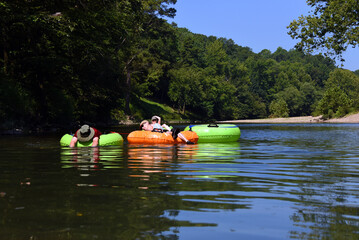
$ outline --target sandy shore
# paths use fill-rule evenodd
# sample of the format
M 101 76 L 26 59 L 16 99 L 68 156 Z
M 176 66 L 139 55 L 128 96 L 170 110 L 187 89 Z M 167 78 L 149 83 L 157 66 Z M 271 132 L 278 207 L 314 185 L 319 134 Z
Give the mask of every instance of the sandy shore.
M 351 115 L 341 118 L 339 118 L 327 120 L 323 120 L 321 116 L 314 117 L 312 116 L 295 117 L 283 118 L 274 118 L 262 119 L 240 120 L 235 120 L 219 121 L 216 123 L 359 123 L 359 113 Z
M 338 118 L 327 120 L 324 122 L 337 123 L 359 123 L 359 113 L 355 114 L 354 114 L 346 116 L 342 118 Z

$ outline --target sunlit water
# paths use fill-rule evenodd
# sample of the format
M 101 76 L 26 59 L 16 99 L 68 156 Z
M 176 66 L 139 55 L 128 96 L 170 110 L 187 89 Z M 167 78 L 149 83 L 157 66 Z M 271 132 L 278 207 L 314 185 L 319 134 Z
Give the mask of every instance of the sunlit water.
M 119 147 L 81 148 L 60 148 L 59 143 L 60 136 L 0 136 L 1 157 L 0 166 L 0 239 L 186 239 L 359 239 L 359 124 L 249 124 L 240 126 L 242 134 L 240 141 L 232 143 L 185 145 L 133 145 L 125 143 Z M 116 129 L 122 133 L 127 129 Z

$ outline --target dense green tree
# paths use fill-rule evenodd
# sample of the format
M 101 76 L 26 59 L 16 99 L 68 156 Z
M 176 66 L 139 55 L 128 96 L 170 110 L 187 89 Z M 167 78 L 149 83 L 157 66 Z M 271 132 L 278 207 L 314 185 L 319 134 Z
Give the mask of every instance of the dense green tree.
M 319 100 L 321 96 L 321 95 L 320 91 L 316 89 L 315 85 L 311 82 L 305 82 L 300 84 L 299 90 L 301 94 L 301 99 L 303 99 L 302 105 L 301 108 L 302 109 L 300 115 L 306 116 L 312 115 L 315 110 L 315 106 Z
M 321 114 L 323 114 L 324 118 L 342 117 L 343 116 L 348 113 L 352 102 L 344 91 L 338 87 L 334 87 L 326 90 L 324 94 L 322 99 L 319 102 L 317 107 L 317 111 Z
M 125 61 L 122 62 L 124 75 L 126 80 L 125 97 L 125 112 L 129 114 L 131 113 L 130 108 L 130 98 L 132 91 L 132 75 L 146 67 L 146 61 L 142 58 L 146 55 L 145 50 L 150 54 L 154 53 L 148 50 L 149 42 L 153 39 L 157 39 L 164 35 L 158 34 L 158 32 L 165 22 L 163 19 L 159 19 L 158 16 L 162 16 L 173 17 L 175 12 L 174 8 L 168 8 L 168 5 L 176 3 L 176 0 L 171 0 L 153 1 L 149 0 L 145 1 L 138 1 L 120 1 L 120 4 L 124 6 L 121 10 L 126 10 L 121 12 L 121 13 L 126 15 L 126 20 L 124 25 L 124 29 L 126 34 L 122 41 L 118 43 L 121 50 L 120 58 Z
M 267 59 L 272 57 L 272 55 L 271 51 L 267 49 L 263 49 L 258 55 L 263 58 L 266 59 Z
M 33 104 L 26 105 L 29 107 L 23 115 L 17 117 L 36 122 L 41 121 L 53 121 L 54 119 L 50 113 L 53 110 L 60 110 L 59 114 L 64 117 L 66 115 L 61 109 L 65 111 L 72 108 L 64 108 L 63 103 L 68 102 L 67 96 L 63 96 L 64 90 L 63 85 L 70 84 L 72 70 L 68 63 L 69 59 L 66 53 L 68 48 L 70 47 L 68 34 L 70 34 L 73 25 L 64 19 L 60 13 L 54 14 L 59 6 L 55 3 L 48 1 L 41 2 L 35 1 L 30 2 L 20 1 L 2 1 L 0 5 L 0 9 L 2 33 L 1 44 L 3 51 L 3 55 L 1 63 L 2 69 L 8 81 L 13 81 L 17 84 L 11 84 L 21 91 L 21 96 L 26 96 L 33 101 Z M 64 6 L 65 9 L 70 6 Z
M 183 56 L 189 60 L 184 61 L 180 56 L 177 66 L 196 65 L 202 72 L 199 82 L 204 96 L 203 99 L 193 98 L 193 104 L 188 105 L 188 109 L 196 109 L 208 118 L 217 118 L 224 119 L 229 117 L 248 118 L 266 117 L 271 102 L 281 96 L 289 102 L 288 107 L 291 116 L 308 114 L 312 113 L 314 104 L 321 98 L 321 90 L 324 85 L 325 76 L 329 76 L 329 72 L 334 68 L 334 63 L 326 58 L 308 55 L 302 53 L 296 50 L 287 51 L 279 47 L 273 55 L 270 51 L 263 51 L 257 55 L 250 51 L 250 49 L 237 46 L 230 40 L 212 37 L 204 38 L 203 35 L 191 34 L 186 30 L 178 29 L 181 40 L 179 45 Z M 234 91 L 228 91 L 233 96 L 230 100 L 226 98 L 227 94 L 221 92 L 226 88 Z M 193 49 L 196 56 L 190 54 Z M 226 105 L 221 99 L 227 99 Z
M 201 101 L 196 104 L 206 119 L 211 119 L 215 118 L 215 110 L 216 104 L 218 101 L 219 96 L 220 92 L 220 85 L 222 80 L 223 80 L 220 76 L 216 76 L 208 75 L 205 74 L 201 82 L 201 88 L 202 96 Z
M 143 79 L 145 85 L 155 85 L 168 65 L 167 59 L 154 54 L 160 49 L 171 44 L 163 43 L 167 40 L 161 37 L 170 31 L 164 21 L 156 16 L 165 15 L 171 17 L 176 10 L 167 7 L 175 0 L 154 1 L 81 1 L 77 3 L 70 1 L 0 1 L 1 31 L 0 45 L 3 52 L 0 63 L 2 72 L 7 81 L 12 82 L 9 86 L 16 86 L 22 94 L 33 100 L 22 117 L 32 122 L 63 121 L 74 119 L 100 120 L 100 118 L 108 118 L 110 110 L 116 106 L 118 99 L 131 92 L 127 78 L 127 87 L 123 87 L 127 76 L 131 76 L 132 72 L 143 72 L 137 79 Z M 164 50 L 158 55 L 171 57 Z M 163 47 L 158 45 L 158 38 L 162 41 Z M 17 111 L 13 107 L 12 112 Z M 11 112 L 8 108 L 5 112 Z
M 282 91 L 276 94 L 278 99 L 282 99 L 286 102 L 289 109 L 289 116 L 300 116 L 302 112 L 302 107 L 304 103 L 305 99 L 303 99 L 303 97 L 301 93 L 296 87 L 291 85 L 292 86 L 290 86 L 286 88 Z
M 289 34 L 292 38 L 301 40 L 295 47 L 311 52 L 317 50 L 321 50 L 325 49 L 330 56 L 340 56 L 350 45 L 354 47 L 357 46 L 359 39 L 359 19 L 358 15 L 359 9 L 359 5 L 357 0 L 307 0 L 308 5 L 314 8 L 310 15 L 304 17 L 303 15 L 296 20 L 292 21 L 288 28 L 290 29 Z
M 256 59 L 253 57 L 249 57 L 245 62 L 247 69 L 248 67 L 249 73 L 249 77 L 251 81 L 251 91 L 257 95 L 267 104 L 269 104 L 271 100 L 272 100 L 270 95 L 267 90 L 272 88 L 274 86 L 275 82 L 272 76 L 268 70 L 269 69 L 274 65 L 278 64 L 275 60 L 271 59 Z
M 284 49 L 280 47 L 278 47 L 276 51 L 272 54 L 272 58 L 273 58 L 278 62 L 285 61 L 287 60 L 289 56 L 288 52 Z
M 280 98 L 279 99 L 273 100 L 270 105 L 269 107 L 271 115 L 269 116 L 272 117 L 276 118 L 279 117 L 289 117 L 289 112 L 288 105 L 284 99 Z
M 255 55 L 249 47 L 243 47 L 236 44 L 235 43 L 232 39 L 219 38 L 218 40 L 221 41 L 230 61 L 237 61 L 244 62 L 248 57 L 253 56 Z
M 232 84 L 227 81 L 221 81 L 219 87 L 219 91 L 218 96 L 215 102 L 214 109 L 214 115 L 216 119 L 237 119 L 241 117 L 241 113 L 239 107 L 240 103 L 238 100 L 237 96 L 235 95 L 236 89 Z
M 208 44 L 206 48 L 205 57 L 204 55 L 206 65 L 207 67 L 206 69 L 208 74 L 215 75 L 224 75 L 226 70 L 228 61 L 228 57 L 221 41 L 217 40 L 215 40 L 215 41 Z
M 184 66 L 196 66 L 200 62 L 199 59 L 200 50 L 195 44 L 195 40 L 194 42 L 193 36 L 186 36 L 182 43 L 179 47 L 180 54 L 179 63 Z
M 236 103 L 235 109 L 236 108 L 235 114 L 236 118 L 242 119 L 247 118 L 260 117 L 256 112 L 258 112 L 259 105 L 255 106 L 256 102 L 254 94 L 250 91 L 251 80 L 250 82 L 248 67 L 246 67 L 244 63 L 237 60 L 237 62 L 233 61 L 230 62 L 229 67 L 228 75 L 226 77 L 231 84 L 231 87 L 236 91 L 231 94 Z M 259 111 L 260 113 L 263 109 Z M 265 110 L 265 104 L 264 107 Z M 266 115 L 261 115 L 262 116 Z
M 273 92 L 276 93 L 277 93 L 284 90 L 286 88 L 291 84 L 289 77 L 289 76 L 285 71 L 280 71 L 276 77 L 275 81 L 275 85 L 273 87 Z
M 168 94 L 171 100 L 176 103 L 181 112 L 185 115 L 186 106 L 190 105 L 195 106 L 199 103 L 202 97 L 203 92 L 201 92 L 201 82 L 202 74 L 200 70 L 195 68 L 186 67 L 175 70 L 171 70 L 172 80 L 169 86 L 169 90 Z
M 193 33 L 188 30 L 166 22 L 161 16 L 173 17 L 175 12 L 171 6 L 176 0 L 144 0 L 74 1 L 4 1 L 0 1 L 0 25 L 1 29 L 0 46 L 2 50 L 0 57 L 0 117 L 24 124 L 59 123 L 74 121 L 83 121 L 104 122 L 125 117 L 125 113 L 134 118 L 142 117 L 140 99 L 147 98 L 174 106 L 183 114 L 193 110 L 200 119 L 228 119 L 261 118 L 272 116 L 291 116 L 310 115 L 316 108 L 316 113 L 334 116 L 359 109 L 357 77 L 353 72 L 336 69 L 332 59 L 318 55 L 313 55 L 292 49 L 288 51 L 280 47 L 273 53 L 265 49 L 256 55 L 250 48 L 237 45 L 233 40 Z
M 357 110 L 359 107 L 359 97 L 358 93 L 359 89 L 359 77 L 358 77 L 352 72 L 348 70 L 340 69 L 335 69 L 330 75 L 330 76 L 326 82 L 326 88 L 332 88 L 336 86 L 340 86 L 340 87 L 354 102 L 353 101 L 354 106 Z
M 349 70 L 337 69 L 330 74 L 330 78 L 326 81 L 325 86 L 326 89 L 324 94 L 317 107 L 317 111 L 327 117 L 340 117 L 352 111 L 357 111 L 359 108 L 359 97 L 357 93 L 359 90 L 359 77 Z
M 206 46 L 209 41 L 208 37 L 204 36 L 205 35 L 191 33 L 188 29 L 184 28 L 176 28 L 176 32 L 178 44 L 178 48 L 179 54 L 176 60 L 177 60 L 178 65 L 183 65 L 196 66 L 201 68 L 205 67 L 204 59 L 204 55 L 206 50 Z

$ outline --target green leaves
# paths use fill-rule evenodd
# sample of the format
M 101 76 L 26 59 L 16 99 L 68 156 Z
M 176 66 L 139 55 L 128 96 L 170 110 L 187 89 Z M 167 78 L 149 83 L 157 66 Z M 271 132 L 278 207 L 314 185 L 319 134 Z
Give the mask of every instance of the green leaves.
M 274 118 L 283 117 L 281 118 L 289 117 L 289 112 L 288 105 L 284 99 L 281 98 L 273 101 L 272 101 L 269 107 L 271 115 L 269 116 Z
M 130 105 L 134 117 L 142 116 L 130 96 L 149 97 L 153 100 L 174 104 L 182 114 L 191 110 L 204 119 L 268 118 L 268 111 L 273 116 L 284 116 L 309 115 L 322 97 L 317 111 L 333 115 L 359 108 L 357 76 L 349 72 L 335 70 L 329 77 L 329 73 L 335 69 L 334 61 L 319 55 L 314 56 L 295 50 L 286 50 L 280 47 L 272 54 L 268 49 L 256 54 L 248 47 L 237 46 L 233 40 L 196 34 L 168 23 L 159 16 L 173 16 L 175 11 L 171 6 L 176 0 L 143 0 L 69 1 L 0 1 L 1 46 L 0 69 L 1 79 L 5 79 L 1 91 L 0 116 L 9 116 L 30 122 L 58 122 L 80 120 L 105 122 L 112 118 L 118 120 L 123 119 L 125 113 L 130 113 Z M 290 27 L 292 36 L 302 40 L 298 47 L 313 51 L 316 47 L 331 48 L 335 54 L 345 49 L 346 44 L 357 44 L 358 29 L 353 1 L 324 1 L 311 0 L 307 3 L 316 8 L 312 15 L 293 21 Z
M 307 16 L 302 16 L 297 19 L 299 20 L 293 20 L 288 27 L 289 31 L 288 34 L 294 39 L 300 39 L 296 46 L 299 50 L 303 50 L 310 53 L 317 50 L 325 52 L 325 56 L 329 56 L 343 60 L 341 57 L 342 53 L 347 49 L 349 45 L 354 47 L 357 46 L 359 39 L 359 5 L 357 0 L 310 0 L 306 3 L 314 9 L 311 14 Z
M 316 111 L 325 116 L 330 118 L 335 117 L 341 117 L 348 113 L 359 109 L 359 98 L 358 94 L 359 88 L 359 77 L 353 73 L 347 70 L 339 69 L 335 69 L 330 75 L 329 79 L 326 81 L 325 86 L 326 89 L 323 96 L 318 105 Z
M 123 96 L 127 89 L 123 88 L 127 76 L 123 71 L 126 64 L 131 73 L 135 73 L 134 80 L 142 80 L 135 83 L 139 87 L 134 89 L 145 95 L 150 94 L 149 90 L 141 92 L 141 85 L 148 86 L 155 86 L 163 76 L 164 70 L 169 64 L 165 57 L 166 45 L 157 40 L 166 33 L 170 32 L 169 27 L 164 27 L 165 21 L 159 18 L 160 15 L 173 16 L 175 11 L 167 6 L 176 2 L 172 0 L 138 0 L 82 1 L 74 3 L 73 1 L 0 1 L 0 24 L 2 36 L 0 40 L 0 45 L 3 51 L 0 60 L 1 71 L 9 80 L 20 85 L 9 84 L 15 89 L 21 89 L 23 96 L 28 96 L 34 100 L 34 104 L 30 105 L 23 117 L 32 118 L 39 122 L 56 121 L 65 115 L 72 116 L 72 120 L 82 120 L 93 121 L 110 116 L 111 109 L 115 107 L 118 98 Z M 19 94 L 17 99 L 23 99 Z M 161 52 L 157 56 L 154 52 Z
M 168 94 L 171 100 L 177 103 L 183 114 L 185 114 L 186 106 L 191 105 L 193 107 L 197 105 L 203 95 L 201 83 L 202 74 L 200 70 L 195 68 L 179 68 L 181 69 L 171 71 L 171 75 L 173 80 L 170 82 Z

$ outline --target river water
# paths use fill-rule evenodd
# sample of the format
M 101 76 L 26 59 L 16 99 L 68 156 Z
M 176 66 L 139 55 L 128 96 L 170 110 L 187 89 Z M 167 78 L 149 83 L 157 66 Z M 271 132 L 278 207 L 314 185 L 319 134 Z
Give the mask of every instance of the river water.
M 0 136 L 1 159 L 0 164 L 0 239 L 56 240 L 63 239 L 222 239 L 359 239 L 359 124 L 240 124 L 242 136 L 238 142 L 213 144 L 181 145 L 134 145 L 124 142 L 123 146 L 73 149 L 59 147 L 59 140 L 62 134 L 39 136 Z M 115 128 L 122 133 L 129 133 L 132 128 Z

